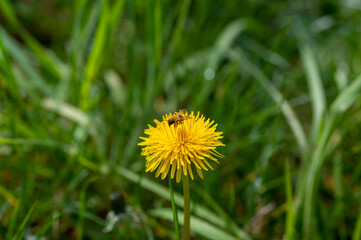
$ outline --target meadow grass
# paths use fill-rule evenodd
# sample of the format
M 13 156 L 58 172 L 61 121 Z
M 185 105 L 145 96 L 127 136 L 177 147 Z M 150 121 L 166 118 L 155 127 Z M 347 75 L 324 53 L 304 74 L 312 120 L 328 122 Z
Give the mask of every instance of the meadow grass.
M 145 173 L 145 160 L 137 143 L 147 125 L 164 114 L 186 107 L 188 111 L 199 111 L 219 124 L 218 129 L 223 132 L 225 146 L 219 150 L 225 156 L 220 165 L 212 164 L 216 171 L 205 173 L 205 179 L 196 178 L 191 184 L 191 231 L 195 239 L 361 239 L 361 187 L 360 139 L 361 103 L 360 43 L 361 5 L 356 1 L 172 1 L 76 0 L 72 1 L 18 0 L 0 0 L 0 239 L 175 239 L 171 201 L 167 182 L 154 178 L 154 173 Z M 182 184 L 174 184 L 174 203 L 177 207 L 180 230 L 183 223 Z

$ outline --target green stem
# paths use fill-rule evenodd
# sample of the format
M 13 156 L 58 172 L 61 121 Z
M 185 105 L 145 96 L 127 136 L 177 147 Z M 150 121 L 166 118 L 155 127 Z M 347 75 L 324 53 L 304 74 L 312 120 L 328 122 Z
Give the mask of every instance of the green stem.
M 180 233 L 179 229 L 178 220 L 177 210 L 174 199 L 173 186 L 171 176 L 169 176 L 169 189 L 171 202 L 173 215 L 174 226 L 176 234 L 176 239 L 179 240 L 180 240 Z
M 183 183 L 184 204 L 184 215 L 183 234 L 183 240 L 189 240 L 190 238 L 190 201 L 189 184 L 189 180 L 188 176 L 184 176 Z

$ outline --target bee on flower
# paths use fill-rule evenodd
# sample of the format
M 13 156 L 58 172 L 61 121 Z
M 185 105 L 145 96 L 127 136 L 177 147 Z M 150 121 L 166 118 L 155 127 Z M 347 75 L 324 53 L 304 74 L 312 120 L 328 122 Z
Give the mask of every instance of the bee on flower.
M 192 180 L 194 179 L 193 174 L 193 168 L 197 171 L 198 175 L 203 179 L 202 170 L 208 171 L 208 168 L 213 170 L 209 160 L 219 163 L 217 159 L 225 157 L 216 151 L 217 146 L 225 146 L 219 139 L 223 138 L 223 132 L 216 131 L 217 124 L 206 118 L 198 112 L 196 117 L 192 111 L 190 114 L 184 109 L 172 114 L 168 114 L 164 115 L 162 121 L 155 120 L 156 127 L 150 126 L 143 132 L 149 137 L 139 137 L 144 141 L 137 144 L 143 147 L 141 155 L 146 156 L 146 172 L 152 172 L 156 170 L 156 178 L 160 175 L 163 180 L 170 170 L 172 180 L 176 175 L 176 182 L 180 181 L 182 173 L 187 177 L 188 173 Z

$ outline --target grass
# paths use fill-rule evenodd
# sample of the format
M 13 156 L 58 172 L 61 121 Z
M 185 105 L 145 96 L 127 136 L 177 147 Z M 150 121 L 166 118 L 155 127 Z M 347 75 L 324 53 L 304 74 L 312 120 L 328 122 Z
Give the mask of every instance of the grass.
M 361 88 L 359 29 L 361 5 L 355 2 L 318 1 L 314 2 L 252 1 L 116 1 L 104 0 L 88 1 L 0 0 L 0 239 L 171 239 L 175 239 L 171 202 L 167 182 L 154 178 L 153 174 L 144 172 L 145 162 L 137 145 L 145 127 L 164 114 L 183 108 L 201 112 L 218 123 L 226 146 L 219 151 L 226 156 L 213 172 L 207 172 L 203 181 L 197 177 L 191 185 L 191 228 L 194 239 L 361 239 L 360 181 L 361 177 L 360 110 Z M 183 205 L 182 186 L 177 183 L 174 187 L 174 202 L 178 210 L 179 225 L 183 224 Z

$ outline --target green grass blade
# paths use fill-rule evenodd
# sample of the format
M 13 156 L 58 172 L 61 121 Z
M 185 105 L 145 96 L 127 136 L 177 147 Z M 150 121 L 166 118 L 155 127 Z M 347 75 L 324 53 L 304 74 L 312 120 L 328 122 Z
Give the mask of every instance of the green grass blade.
M 325 158 L 325 154 L 330 137 L 335 128 L 335 124 L 338 117 L 348 109 L 356 100 L 360 98 L 361 94 L 361 76 L 359 76 L 347 87 L 344 89 L 334 101 L 331 106 L 329 115 L 325 125 L 325 128 L 315 151 L 314 152 L 311 163 L 306 175 L 306 184 L 307 188 L 304 194 L 305 203 L 304 204 L 304 212 L 303 225 L 305 237 L 306 238 L 310 237 L 313 232 L 315 225 L 315 220 L 313 216 L 314 206 L 314 202 L 317 195 L 318 183 L 318 178 L 320 170 Z M 299 199 L 303 199 L 302 195 Z
M 111 23 L 110 29 L 112 30 L 113 34 L 117 28 L 117 26 L 119 22 L 119 20 L 123 12 L 125 3 L 127 1 L 123 0 L 117 0 L 112 7 L 112 13 L 110 19 L 110 25 Z
M 240 19 L 238 19 L 228 24 L 226 28 L 222 31 L 216 41 L 214 46 L 210 49 L 210 53 L 208 58 L 207 68 L 213 69 L 214 71 L 217 70 L 218 66 L 220 62 L 225 56 L 229 51 L 234 40 L 238 37 L 241 32 L 245 30 L 247 26 L 244 20 Z
M 13 70 L 11 66 L 11 61 L 7 48 L 4 46 L 2 37 L 0 37 L 0 70 L 1 75 L 4 74 L 4 79 L 6 83 L 6 84 L 11 92 L 11 95 L 15 97 L 17 100 L 17 102 L 23 104 L 21 100 L 20 101 L 21 98 L 18 85 L 14 76 Z
M 85 201 L 86 203 L 86 193 L 88 186 L 98 178 L 97 176 L 93 176 L 86 181 L 85 182 L 82 187 L 80 193 L 79 201 L 78 216 L 77 226 L 78 234 L 77 238 L 78 240 L 83 239 L 84 231 L 84 218 L 86 214 Z
M 360 210 L 359 215 L 357 219 L 356 225 L 352 235 L 352 240 L 360 240 L 361 238 L 361 212 Z
M 82 82 L 80 93 L 81 109 L 88 109 L 89 99 L 89 92 L 92 81 L 97 77 L 98 71 L 102 62 L 104 58 L 105 47 L 109 36 L 109 28 L 108 30 L 110 13 L 109 4 L 108 0 L 104 0 L 106 1 L 102 1 L 101 14 L 97 29 L 95 36 L 94 42 L 85 69 L 84 78 Z
M 309 89 L 312 108 L 313 113 L 312 118 L 312 123 L 311 138 L 313 142 L 315 142 L 320 132 L 323 119 L 326 109 L 326 102 L 324 90 L 322 82 L 316 60 L 314 54 L 309 46 L 305 46 L 300 49 L 304 68 L 305 68 L 307 77 L 306 77 Z
M 180 240 L 181 239 L 180 234 L 178 220 L 178 211 L 174 201 L 174 193 L 172 180 L 170 176 L 169 177 L 169 185 L 170 199 L 172 208 L 173 218 L 174 228 L 175 230 L 176 240 Z
M 86 19 L 86 13 L 90 5 L 88 1 L 81 0 L 76 3 L 81 5 L 74 10 L 74 15 L 75 20 L 74 21 L 68 50 L 70 55 L 73 57 L 73 61 L 72 65 L 81 65 L 83 61 L 82 57 L 84 57 L 83 52 L 86 47 L 88 42 L 89 42 L 98 20 L 101 9 L 101 3 L 98 1 L 94 1 L 90 14 L 90 16 Z
M 237 238 L 226 232 L 220 229 L 215 226 L 210 224 L 203 220 L 194 216 L 191 216 L 191 232 L 194 232 L 202 236 L 210 239 L 219 240 L 219 239 L 226 240 L 231 240 L 242 239 L 247 240 L 251 238 Z M 172 221 L 172 210 L 170 209 L 166 209 L 158 208 L 151 211 L 150 214 L 156 217 L 159 217 L 166 220 L 171 221 Z M 180 225 L 183 225 L 183 212 L 179 212 L 180 221 Z
M 333 174 L 335 181 L 335 185 L 334 194 L 335 198 L 342 202 L 342 198 L 341 200 L 344 191 L 343 189 L 344 187 L 342 183 L 342 178 L 343 178 L 342 174 L 343 168 L 343 163 L 341 157 L 342 156 L 336 155 L 334 160 L 333 169 Z
M 227 222 L 229 226 L 228 226 L 237 236 L 242 238 L 245 237 L 244 231 L 239 228 L 232 219 L 232 217 L 227 214 L 222 208 L 219 203 L 212 198 L 203 188 L 195 184 L 192 184 L 192 188 L 197 195 L 201 198 L 204 205 L 208 204 L 216 213 L 219 216 L 226 222 Z M 230 211 L 235 207 L 233 202 L 234 200 L 231 194 L 230 203 L 231 203 L 230 207 Z
M 15 235 L 14 240 L 21 239 L 22 239 L 25 232 L 25 227 L 26 225 L 29 220 L 29 219 L 37 204 L 35 202 L 29 210 L 27 214 L 18 228 L 17 233 Z
M 52 226 L 54 222 L 58 220 L 61 216 L 61 214 L 58 215 L 54 217 L 49 221 L 47 223 L 41 230 L 39 234 L 37 236 L 36 240 L 41 240 L 43 236 L 47 233 Z
M 118 174 L 135 183 L 139 183 L 140 186 L 148 190 L 169 201 L 170 201 L 170 198 L 168 189 L 161 185 L 149 179 L 144 177 L 140 177 L 136 174 L 122 167 L 118 167 L 117 172 Z M 215 214 L 208 209 L 202 206 L 198 205 L 193 206 L 191 203 L 191 208 L 193 213 L 198 216 L 202 218 L 206 219 L 210 222 L 222 228 L 227 228 L 228 226 L 227 221 L 220 218 L 219 215 Z M 183 207 L 183 196 L 175 191 L 174 196 L 174 201 L 177 206 Z M 245 238 L 249 235 L 243 230 L 238 228 L 238 232 L 236 234 Z M 232 220 L 231 224 L 237 225 Z
M 167 68 L 172 59 L 173 54 L 174 50 L 180 42 L 182 38 L 181 36 L 186 20 L 189 10 L 191 2 L 191 0 L 185 0 L 181 2 L 178 2 L 182 4 L 181 7 L 176 25 L 175 25 L 171 38 L 171 40 L 169 41 L 165 56 L 164 55 L 163 65 L 162 63 L 163 70 Z
M 361 75 L 359 75 L 355 80 L 351 82 L 349 86 L 344 89 L 338 96 L 331 105 L 330 110 L 332 114 L 341 114 L 345 112 L 359 97 L 360 99 L 361 91 Z
M 5 239 L 9 240 L 13 240 L 15 236 L 14 233 L 15 227 L 17 220 L 19 214 L 20 204 L 16 204 L 18 205 L 15 205 L 14 209 L 11 215 L 9 224 L 8 225 L 7 233 L 6 234 Z
M 29 33 L 18 20 L 14 11 L 8 0 L 2 0 L 0 4 L 0 10 L 4 15 L 12 26 L 18 33 L 22 38 L 27 45 L 33 52 L 37 56 L 44 67 L 55 79 L 59 80 L 61 76 L 56 65 L 49 57 L 45 50 L 34 37 L 32 37 Z
M 154 30 L 152 34 L 153 34 L 153 48 L 152 46 L 153 52 L 153 59 L 156 70 L 158 68 L 161 60 L 162 50 L 162 2 L 161 0 L 157 0 L 156 1 L 152 1 L 154 5 L 155 3 L 153 17 Z
M 244 57 L 243 56 L 243 60 L 241 64 L 241 68 L 246 71 L 253 75 L 278 106 L 279 106 L 289 125 L 303 154 L 307 152 L 309 148 L 306 136 L 300 121 L 291 106 L 288 102 L 274 85 L 273 83 L 266 78 L 259 68 Z
M 76 123 L 83 126 L 89 126 L 90 122 L 90 121 L 87 115 L 81 110 L 72 105 L 65 103 L 61 102 L 57 102 L 56 100 L 50 98 L 46 98 L 42 100 L 42 105 L 46 110 L 53 111 L 59 114 L 59 115 Z
M 18 82 L 17 83 L 22 89 L 26 89 L 29 93 L 33 90 L 31 85 L 35 86 L 38 89 L 46 96 L 51 96 L 53 93 L 49 86 L 33 64 L 34 60 L 30 58 L 30 57 L 20 45 L 14 41 L 4 29 L 0 28 L 0 36 L 4 45 L 9 53 L 16 61 L 21 67 L 31 80 L 32 81 L 20 81 L 19 75 L 15 75 Z
M 105 72 L 104 76 L 105 82 L 110 92 L 110 97 L 115 105 L 121 108 L 123 108 L 125 105 L 128 93 L 127 88 L 127 87 L 122 81 L 122 80 L 118 74 L 113 70 L 109 70 Z
M 324 131 L 323 131 L 318 144 L 316 148 L 312 157 L 310 165 L 306 175 L 305 183 L 307 187 L 304 193 L 304 206 L 303 226 L 304 238 L 308 239 L 315 234 L 316 228 L 316 221 L 314 217 L 315 203 L 315 199 L 317 195 L 318 185 L 319 180 L 318 178 L 323 161 L 324 163 L 326 149 L 331 135 L 334 129 L 336 120 L 335 116 L 330 114 L 326 122 Z M 303 199 L 301 196 L 300 199 Z
M 31 146 L 32 145 L 46 147 L 53 148 L 57 148 L 62 149 L 66 151 L 67 151 L 73 148 L 70 145 L 58 142 L 53 140 L 45 139 L 32 139 L 26 138 L 28 139 L 12 138 L 1 138 L 0 136 L 0 146 L 1 144 L 18 145 L 27 145 Z
M 291 240 L 294 239 L 294 218 L 293 209 L 292 184 L 291 173 L 288 159 L 286 159 L 285 164 L 285 178 L 286 198 L 287 207 L 286 218 L 286 232 L 287 240 Z
M 15 12 L 12 7 L 9 1 L 5 0 L 4 1 L 0 1 L 0 9 L 3 14 L 3 15 L 9 22 L 12 26 L 15 26 L 15 28 L 19 28 L 20 24 L 21 25 L 16 16 Z
M 344 192 L 345 187 L 343 183 L 343 159 L 340 155 L 336 155 L 333 160 L 333 177 L 335 182 L 334 193 L 334 199 L 335 199 L 332 216 L 332 221 L 331 221 L 334 225 L 337 224 L 341 223 L 345 221 L 345 216 L 346 214 L 344 210 L 346 205 L 345 200 L 344 202 L 345 197 Z M 341 228 L 336 232 L 338 232 L 341 237 L 342 235 L 341 239 L 346 239 L 346 233 L 345 229 Z
M 348 83 L 348 69 L 346 64 L 344 63 L 341 64 L 340 63 L 334 75 L 335 81 L 336 84 L 339 92 L 340 92 L 345 88 L 347 87 Z
M 11 192 L 1 185 L 0 186 L 0 196 L 3 196 L 12 206 L 16 206 L 18 204 L 18 200 Z

